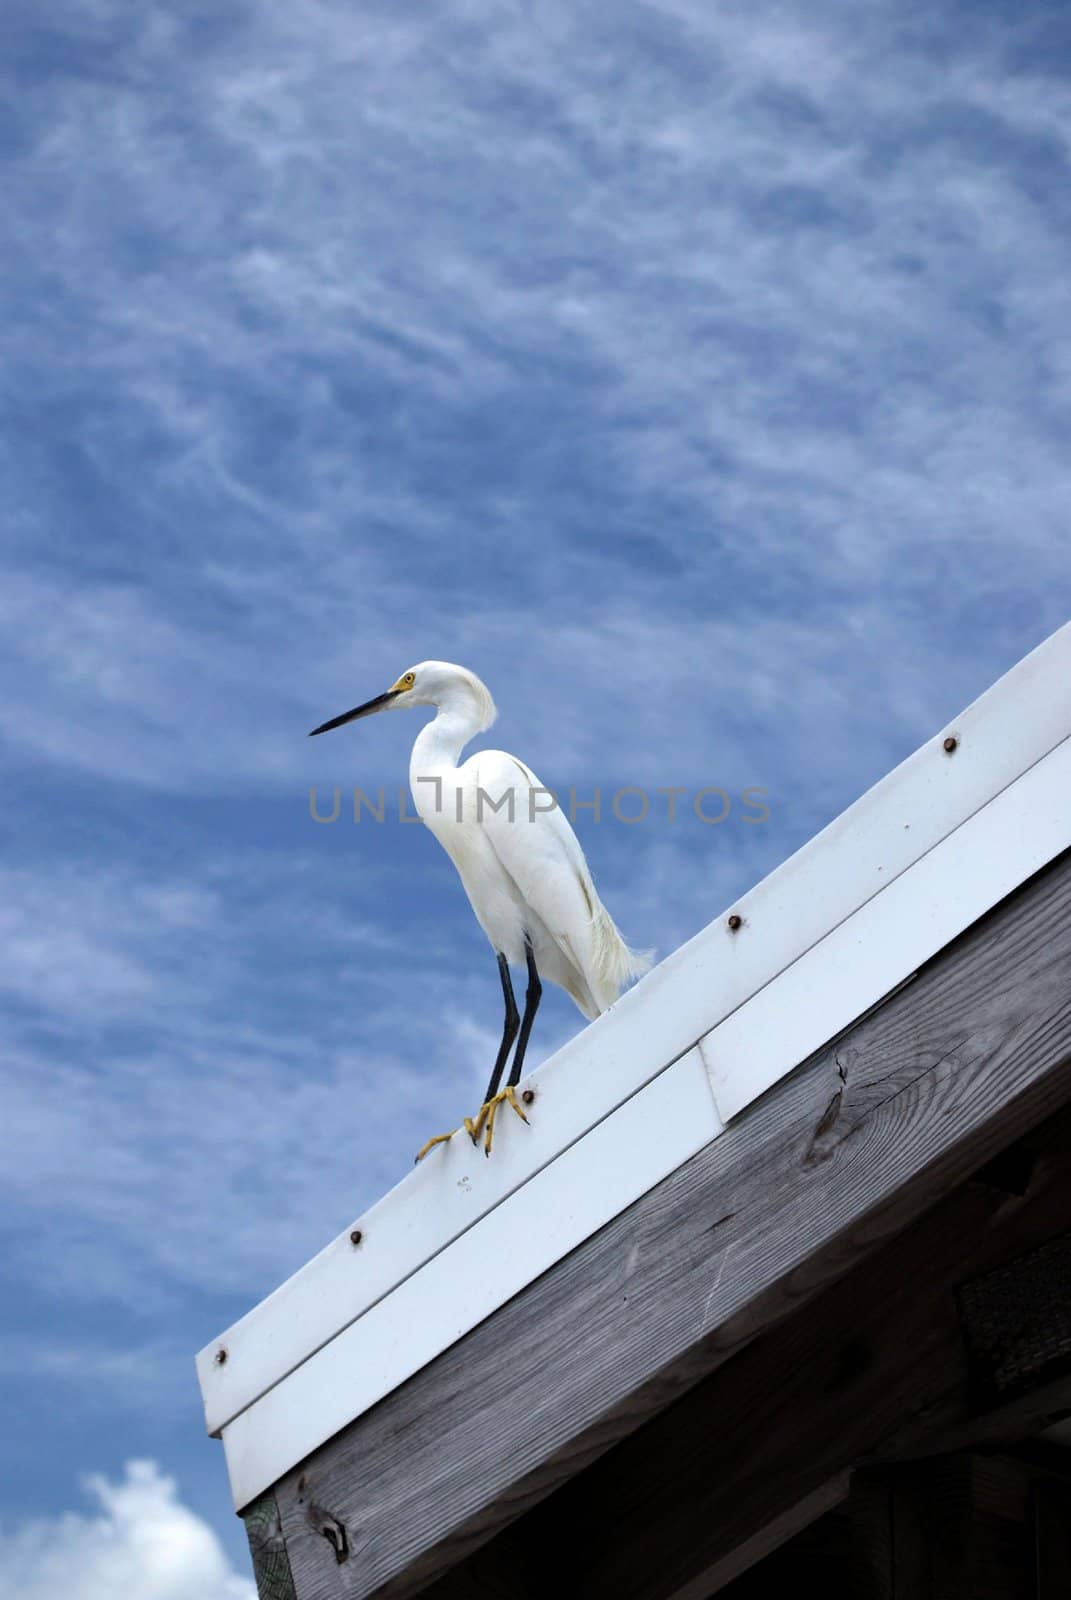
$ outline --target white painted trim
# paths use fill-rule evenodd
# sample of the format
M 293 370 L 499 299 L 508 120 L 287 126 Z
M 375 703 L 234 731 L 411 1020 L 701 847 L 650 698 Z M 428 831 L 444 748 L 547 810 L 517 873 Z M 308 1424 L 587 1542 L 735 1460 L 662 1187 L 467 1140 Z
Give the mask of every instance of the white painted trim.
M 865 906 L 883 904 L 889 887 L 1071 734 L 1071 623 L 1034 651 L 961 715 L 732 907 L 745 921 L 734 935 L 721 916 L 658 966 L 612 1008 L 540 1067 L 526 1080 L 538 1094 L 529 1129 L 506 1119 L 490 1162 L 461 1136 L 438 1150 L 352 1225 L 362 1231 L 362 1245 L 354 1250 L 347 1231 L 199 1355 L 198 1366 L 209 1432 L 221 1429 L 508 1199 L 697 1042 L 718 1030 L 742 1007 Z M 725 1108 L 746 1104 L 751 1092 L 743 1078 L 737 1088 L 719 1084 Z M 880 940 L 873 986 L 887 993 L 899 978 L 882 976 Z M 987 860 L 972 869 L 984 880 L 1004 881 Z M 770 1060 L 804 1059 L 782 1040 Z M 946 732 L 959 740 L 953 755 L 941 748 Z M 229 1352 L 224 1366 L 213 1360 L 221 1345 Z M 728 1050 L 729 1032 L 717 1049 Z
M 694 1154 L 721 1131 L 703 1062 L 692 1050 L 471 1228 L 224 1428 L 223 1438 L 235 1504 L 239 1510 L 352 1419 L 410 1377 Z
M 1071 843 L 1071 742 L 1069 738 L 958 828 L 699 1041 L 721 1118 L 726 1122 L 858 1018 Z

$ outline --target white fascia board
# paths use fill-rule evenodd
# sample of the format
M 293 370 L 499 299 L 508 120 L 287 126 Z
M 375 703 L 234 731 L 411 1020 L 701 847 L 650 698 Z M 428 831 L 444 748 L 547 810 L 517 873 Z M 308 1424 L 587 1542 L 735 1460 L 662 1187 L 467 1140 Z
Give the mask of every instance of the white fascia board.
M 826 936 L 699 1041 L 720 1118 L 726 1123 L 808 1057 L 855 1022 L 967 928 L 1071 844 L 1071 739 L 1067 739 Z
M 467 1231 L 228 1424 L 222 1434 L 235 1505 L 240 1510 L 318 1446 L 424 1366 L 683 1163 L 721 1132 L 703 1060 L 693 1049 Z
M 432 1151 L 423 1163 L 280 1288 L 200 1353 L 197 1360 L 209 1431 L 216 1433 L 474 1226 L 724 1021 L 901 876 L 1071 734 L 1071 623 L 1047 640 L 958 717 L 732 907 L 744 921 L 734 934 L 721 916 L 655 968 L 609 1010 L 525 1079 L 536 1094 L 528 1129 L 508 1115 L 499 1120 L 494 1154 L 488 1162 L 463 1135 Z M 747 1102 L 748 1084 L 714 1080 L 725 1107 Z M 996 883 L 1001 875 L 985 861 L 973 869 Z M 942 748 L 947 735 L 958 740 L 952 755 Z M 353 1228 L 363 1236 L 357 1249 L 349 1241 Z M 890 975 L 882 994 L 901 980 Z

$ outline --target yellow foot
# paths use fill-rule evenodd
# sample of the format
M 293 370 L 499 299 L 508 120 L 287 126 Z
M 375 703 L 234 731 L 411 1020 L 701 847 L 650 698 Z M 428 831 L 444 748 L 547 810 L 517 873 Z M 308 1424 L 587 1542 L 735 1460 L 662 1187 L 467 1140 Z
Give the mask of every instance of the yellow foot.
M 466 1117 L 463 1124 L 474 1145 L 478 1146 L 482 1132 L 484 1139 L 485 1157 L 491 1154 L 496 1113 L 500 1104 L 507 1102 L 526 1125 L 528 1118 L 521 1105 L 514 1086 L 507 1086 L 483 1104 L 475 1120 Z
M 415 1165 L 421 1161 L 431 1148 L 441 1143 L 448 1142 L 458 1130 L 455 1129 L 449 1133 L 447 1133 L 430 1138 L 422 1147 L 415 1157 Z M 468 1119 L 466 1119 L 466 1127 L 468 1124 Z

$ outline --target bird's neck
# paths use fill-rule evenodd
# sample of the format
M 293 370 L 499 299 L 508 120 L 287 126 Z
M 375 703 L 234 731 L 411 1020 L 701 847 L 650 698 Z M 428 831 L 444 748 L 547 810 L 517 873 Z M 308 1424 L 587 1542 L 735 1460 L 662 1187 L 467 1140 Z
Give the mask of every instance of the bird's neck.
M 413 747 L 410 765 L 411 785 L 416 777 L 455 768 L 462 750 L 477 730 L 473 714 L 468 708 L 458 705 L 446 704 L 440 707 L 435 718 L 424 727 L 417 737 Z

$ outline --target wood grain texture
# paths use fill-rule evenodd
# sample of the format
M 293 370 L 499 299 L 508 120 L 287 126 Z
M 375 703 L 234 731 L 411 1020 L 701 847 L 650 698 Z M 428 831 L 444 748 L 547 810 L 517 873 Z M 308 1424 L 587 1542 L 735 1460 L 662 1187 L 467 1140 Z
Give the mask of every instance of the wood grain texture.
M 1051 1155 L 1038 1162 L 1036 1182 L 1027 1196 L 1009 1200 L 975 1184 L 962 1185 L 904 1233 L 735 1357 L 481 1551 L 464 1569 L 525 1571 L 523 1595 L 535 1597 L 553 1581 L 551 1569 L 521 1558 L 524 1550 L 580 1549 L 575 1574 L 581 1593 L 624 1600 L 677 1600 L 693 1592 L 695 1571 L 711 1574 L 708 1595 L 741 1550 L 761 1549 L 761 1535 L 806 1495 L 859 1462 L 901 1455 L 906 1437 L 927 1453 L 931 1429 L 946 1435 L 956 1426 L 960 1448 L 977 1438 L 1004 1441 L 1035 1430 L 1058 1397 L 1043 1397 L 1040 1417 L 1019 1400 L 995 1413 L 975 1414 L 954 1289 L 964 1276 L 1020 1255 L 1071 1222 L 1071 1156 Z M 598 1527 L 599 1540 L 584 1540 L 584 1530 Z M 427 1593 L 441 1600 L 438 1583 Z
M 279 1481 L 277 1497 L 299 1600 L 345 1600 L 414 1594 L 642 1425 L 921 1215 L 924 1210 L 1071 1095 L 1071 860 L 1064 856 L 967 932 L 879 1010 L 772 1090 L 714 1142 L 417 1376 Z M 466 1595 L 526 1595 L 524 1573 L 479 1560 L 465 1565 Z M 341 1565 L 307 1523 L 309 1495 L 348 1527 L 351 1558 Z
M 250 1547 L 258 1600 L 296 1600 L 296 1593 L 275 1496 L 269 1493 L 262 1496 L 245 1510 L 243 1518 Z

